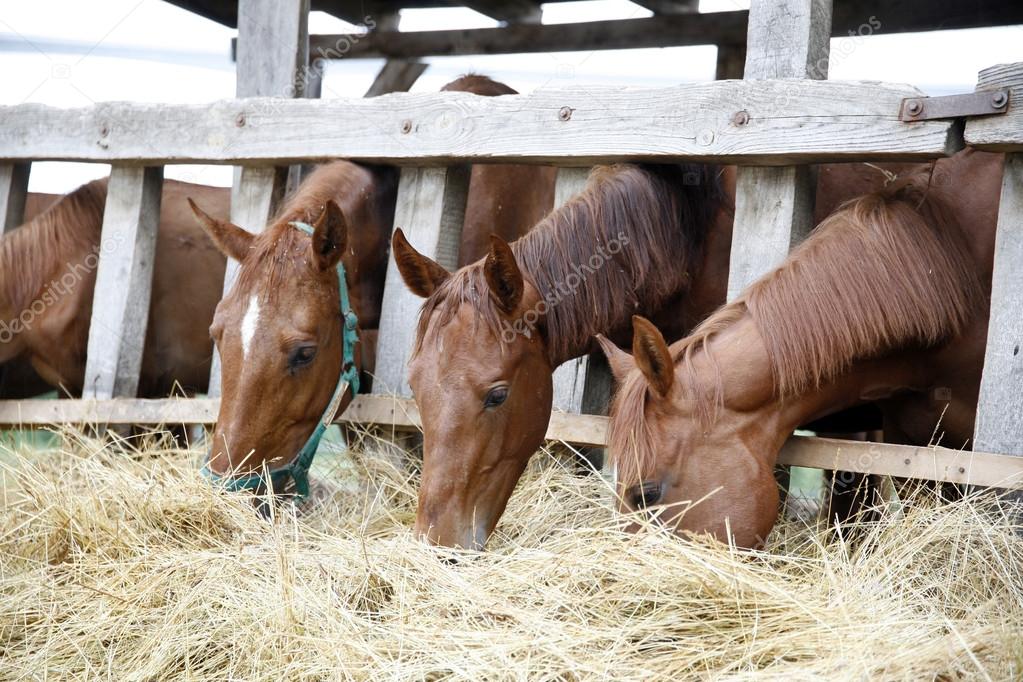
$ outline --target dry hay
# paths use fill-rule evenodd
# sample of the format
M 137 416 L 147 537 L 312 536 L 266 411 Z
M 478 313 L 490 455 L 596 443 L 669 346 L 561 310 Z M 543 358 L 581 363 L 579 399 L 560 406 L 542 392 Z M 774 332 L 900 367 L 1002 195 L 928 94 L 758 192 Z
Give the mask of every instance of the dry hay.
M 411 538 L 416 488 L 393 469 L 364 456 L 333 473 L 334 488 L 301 516 L 282 508 L 273 520 L 258 519 L 245 496 L 216 493 L 196 475 L 196 454 L 149 447 L 129 458 L 91 440 L 66 437 L 63 451 L 22 458 L 6 468 L 6 492 L 0 516 L 0 678 L 155 679 L 633 679 L 732 678 L 917 679 L 1017 678 L 1023 662 L 1023 542 L 1003 515 L 979 499 L 942 506 L 922 492 L 906 503 L 904 515 L 890 514 L 858 529 L 855 544 L 846 535 L 783 522 L 768 552 L 743 554 L 708 542 L 685 542 L 654 531 L 628 537 L 616 530 L 605 483 L 549 463 L 533 467 L 520 485 L 488 552 L 445 562 L 454 554 L 427 547 Z

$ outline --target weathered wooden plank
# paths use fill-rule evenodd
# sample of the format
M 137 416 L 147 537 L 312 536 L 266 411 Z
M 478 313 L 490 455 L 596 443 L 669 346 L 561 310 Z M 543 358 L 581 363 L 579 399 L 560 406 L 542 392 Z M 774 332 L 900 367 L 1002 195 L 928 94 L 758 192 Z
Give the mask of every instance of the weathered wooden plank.
M 241 97 L 275 97 L 284 98 L 301 97 L 305 86 L 304 70 L 307 64 L 309 51 L 308 30 L 309 0 L 238 0 L 239 34 L 236 54 L 237 66 L 236 96 Z
M 962 140 L 952 121 L 899 122 L 898 112 L 902 99 L 921 95 L 913 87 L 862 82 L 752 80 L 720 81 L 652 89 L 586 86 L 491 98 L 465 93 L 396 93 L 373 98 L 340 100 L 232 100 L 200 105 L 159 105 L 144 103 L 105 103 L 82 109 L 58 109 L 33 103 L 0 108 L 0 160 L 85 160 L 127 162 L 277 163 L 344 158 L 422 166 L 457 159 L 476 162 L 527 162 L 584 165 L 631 159 L 665 160 L 679 158 L 730 163 L 785 165 L 803 161 L 931 158 L 955 152 Z
M 29 177 L 32 163 L 10 163 L 8 164 L 0 164 L 0 234 L 10 231 L 22 224 L 24 216 L 25 203 L 27 198 Z
M 249 231 L 255 233 L 262 232 L 275 212 L 283 196 L 289 169 L 285 167 L 261 166 L 241 167 L 237 180 L 232 187 L 231 210 L 231 221 Z M 214 347 L 208 393 L 212 397 L 219 397 L 221 388 L 221 367 L 219 354 Z M 239 264 L 229 258 L 225 272 L 223 291 L 225 296 L 233 286 L 238 274 Z
M 974 439 L 974 448 L 1023 455 L 1023 152 L 1006 155 L 996 237 L 989 324 L 984 366 L 978 402 Z
M 137 389 L 147 326 L 157 232 L 159 223 L 163 175 L 163 167 L 129 167 L 116 165 L 111 169 L 102 227 L 101 244 L 88 342 L 83 394 L 87 398 L 133 397 Z
M 731 252 L 727 298 L 731 301 L 752 282 L 784 261 L 792 247 L 812 230 L 814 199 L 814 174 L 808 166 L 778 167 L 740 167 L 737 171 L 736 207 Z
M 1018 152 L 1023 151 L 1023 62 L 998 65 L 983 70 L 979 73 L 977 91 L 993 90 L 1006 87 L 1010 88 L 1008 111 L 1004 114 L 972 118 L 967 121 L 965 132 L 966 143 L 974 147 L 991 151 Z
M 122 398 L 102 400 L 85 398 L 74 400 L 67 399 L 51 400 L 0 401 L 0 427 L 34 427 L 65 424 L 108 424 L 115 425 L 138 424 L 214 424 L 217 418 L 219 409 L 219 399 L 203 398 L 138 399 L 132 398 Z
M 412 246 L 450 270 L 456 268 L 469 181 L 469 167 L 454 166 L 446 168 L 404 168 L 401 172 L 395 210 L 395 228 L 401 228 Z M 392 257 L 388 264 L 381 314 L 373 392 L 411 396 L 407 380 L 407 363 L 414 340 L 416 323 L 422 300 L 407 290 Z
M 662 15 L 646 18 L 586 22 L 555 25 L 514 25 L 500 28 L 430 31 L 407 33 L 378 32 L 369 36 L 337 35 L 313 35 L 310 40 L 314 48 L 333 51 L 332 56 L 337 59 L 412 57 L 621 49 L 715 44 L 742 44 L 746 37 L 747 14 L 744 10 L 718 13 Z M 1015 0 L 930 0 L 926 3 L 901 1 L 864 3 L 852 1 L 838 2 L 835 11 L 832 35 L 842 37 L 853 35 L 865 36 L 877 32 L 892 33 L 1023 24 L 1023 5 Z M 654 2 L 663 7 L 671 0 L 645 0 L 650 7 Z
M 388 59 L 379 71 L 372 84 L 365 94 L 365 97 L 373 97 L 396 92 L 407 92 L 429 66 L 425 62 L 416 60 L 396 59 Z
M 812 224 L 814 188 L 812 175 L 807 168 L 747 168 L 739 167 L 736 180 L 736 208 L 733 233 L 727 298 L 732 299 L 754 280 L 784 260 L 791 246 L 808 232 Z M 750 11 L 745 79 L 796 78 L 827 79 L 832 0 L 753 0 Z
M 464 0 L 464 5 L 480 13 L 502 22 L 509 23 L 532 24 L 540 24 L 542 12 L 539 2 L 533 2 L 533 0 Z
M 940 447 L 923 447 L 795 436 L 789 440 L 780 452 L 779 463 L 800 466 L 996 487 L 1023 489 L 1023 458 L 1009 455 L 964 451 Z M 219 409 L 219 399 L 178 399 L 156 400 L 121 399 L 109 400 L 50 400 L 0 401 L 0 427 L 35 427 L 59 424 L 137 424 L 214 423 Z M 420 416 L 414 400 L 378 395 L 359 395 L 336 421 L 351 424 L 386 424 L 401 430 L 421 429 Z M 551 441 L 561 441 L 577 445 L 602 447 L 606 445 L 607 417 L 596 415 L 578 415 L 555 412 L 545 437 Z
M 610 372 L 602 355 L 598 353 L 569 360 L 556 368 L 553 377 L 553 406 L 555 410 L 572 413 L 606 414 L 612 383 Z M 558 170 L 555 192 L 555 206 L 561 206 L 573 196 L 584 189 L 589 175 L 589 168 L 573 168 L 563 167 Z

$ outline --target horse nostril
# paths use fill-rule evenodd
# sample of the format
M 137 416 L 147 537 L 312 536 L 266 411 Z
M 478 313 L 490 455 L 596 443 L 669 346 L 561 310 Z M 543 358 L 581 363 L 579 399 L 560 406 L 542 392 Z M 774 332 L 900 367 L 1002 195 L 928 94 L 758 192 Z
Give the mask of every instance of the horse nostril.
M 657 504 L 662 495 L 661 486 L 660 482 L 648 481 L 638 485 L 634 486 L 628 490 L 627 495 L 628 501 L 633 509 L 643 509 L 651 505 Z

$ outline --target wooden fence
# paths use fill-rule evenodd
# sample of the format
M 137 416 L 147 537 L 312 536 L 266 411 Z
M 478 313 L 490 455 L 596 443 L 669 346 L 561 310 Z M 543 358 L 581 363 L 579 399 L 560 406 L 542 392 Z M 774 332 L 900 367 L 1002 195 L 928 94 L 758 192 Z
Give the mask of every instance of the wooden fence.
M 212 423 L 216 417 L 220 366 L 215 363 L 210 399 L 135 400 L 149 298 L 164 163 L 212 163 L 240 165 L 232 197 L 232 220 L 253 231 L 263 228 L 286 181 L 283 166 L 338 157 L 402 165 L 395 220 L 418 250 L 450 268 L 455 265 L 468 182 L 467 162 L 552 163 L 561 166 L 556 196 L 561 203 L 582 186 L 587 165 L 617 160 L 697 161 L 739 165 L 729 296 L 781 261 L 811 226 L 813 179 L 805 163 L 936 159 L 964 146 L 1007 152 L 995 258 L 991 321 L 975 436 L 976 452 L 794 437 L 782 452 L 781 462 L 815 467 L 1023 488 L 1023 277 L 1023 64 L 996 66 L 981 72 L 977 90 L 1010 89 L 1007 114 L 967 120 L 965 128 L 954 119 L 900 122 L 902 100 L 922 96 L 914 87 L 870 82 L 831 82 L 826 79 L 832 3 L 819 0 L 754 1 L 749 14 L 745 79 L 653 89 L 586 87 L 486 99 L 462 93 L 396 94 L 371 99 L 322 101 L 265 97 L 289 91 L 307 60 L 306 0 L 242 0 L 238 47 L 239 99 L 204 105 L 101 104 L 71 111 L 30 104 L 0 108 L 0 213 L 6 229 L 19 222 L 31 163 L 40 159 L 113 163 L 102 235 L 117 247 L 101 254 L 88 350 L 84 400 L 0 401 L 0 425 L 27 426 L 61 423 Z M 360 396 L 339 420 L 417 428 L 419 415 L 409 397 L 405 367 L 419 301 L 406 290 L 392 262 L 387 275 L 379 338 L 376 395 Z M 606 401 L 607 381 L 586 357 L 567 363 L 556 372 L 556 408 L 547 437 L 584 445 L 603 445 L 607 418 L 587 413 Z M 231 267 L 224 287 L 234 282 Z

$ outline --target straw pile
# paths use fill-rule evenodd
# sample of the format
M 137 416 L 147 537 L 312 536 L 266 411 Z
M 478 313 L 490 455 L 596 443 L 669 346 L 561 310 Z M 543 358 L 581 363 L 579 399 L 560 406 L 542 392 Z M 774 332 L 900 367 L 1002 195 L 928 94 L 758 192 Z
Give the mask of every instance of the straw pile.
M 708 542 L 684 542 L 655 531 L 627 537 L 615 528 L 606 485 L 596 476 L 579 476 L 543 458 L 521 484 L 487 553 L 452 556 L 414 541 L 409 530 L 415 510 L 415 484 L 378 461 L 361 456 L 330 473 L 332 489 L 301 515 L 282 508 L 272 520 L 258 519 L 245 496 L 217 493 L 196 475 L 196 454 L 150 447 L 129 457 L 89 440 L 65 438 L 63 451 L 21 458 L 7 467 L 0 526 L 0 678 L 305 680 L 310 679 L 734 679 L 1017 679 L 1023 666 L 1023 542 L 991 504 L 977 500 L 941 506 L 924 493 L 908 501 L 903 516 L 890 515 L 857 530 L 855 543 L 845 534 L 783 522 L 765 553 L 742 554 Z

